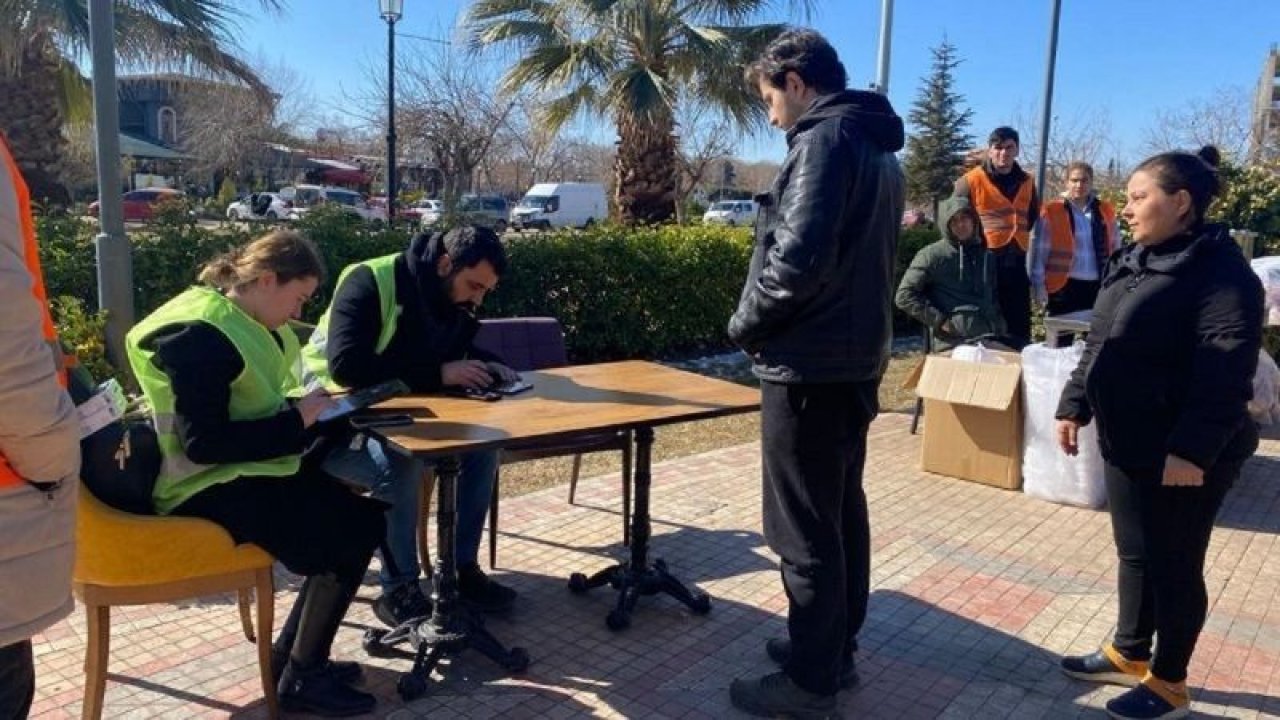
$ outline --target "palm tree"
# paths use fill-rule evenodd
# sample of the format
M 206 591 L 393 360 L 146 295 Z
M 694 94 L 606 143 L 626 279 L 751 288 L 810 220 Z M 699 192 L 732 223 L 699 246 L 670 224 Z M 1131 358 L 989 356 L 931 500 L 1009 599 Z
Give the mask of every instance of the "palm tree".
M 547 95 L 539 120 L 546 129 L 554 132 L 575 116 L 589 114 L 613 120 L 619 137 L 614 169 L 615 198 L 620 219 L 628 223 L 662 222 L 674 215 L 677 143 L 675 109 L 679 98 L 696 98 L 718 109 L 742 128 L 755 129 L 763 125 L 764 113 L 754 90 L 742 79 L 742 67 L 784 28 L 777 24 L 745 25 L 781 0 L 477 0 L 467 17 L 473 49 L 501 45 L 519 54 L 503 77 L 502 88 L 510 93 L 530 86 Z M 808 9 L 808 0 L 782 0 L 782 4 Z
M 35 197 L 65 202 L 66 192 L 60 183 L 61 165 L 66 143 L 62 130 L 68 116 L 87 118 L 90 110 L 86 81 L 75 62 L 87 54 L 89 43 L 88 0 L 0 0 L 0 127 Z M 230 53 L 234 45 L 230 35 L 237 10 L 227 0 L 133 0 L 129 2 L 113 2 L 117 58 L 127 66 L 143 68 L 176 68 L 212 77 L 239 81 L 263 94 L 269 92 L 250 67 Z M 256 0 L 259 5 L 272 11 L 280 9 L 282 0 Z

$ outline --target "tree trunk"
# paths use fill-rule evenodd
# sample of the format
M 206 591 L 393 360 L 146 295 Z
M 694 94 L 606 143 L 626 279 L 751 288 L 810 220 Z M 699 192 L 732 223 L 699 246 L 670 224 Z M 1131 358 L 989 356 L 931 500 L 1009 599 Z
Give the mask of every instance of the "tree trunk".
M 668 112 L 651 124 L 626 115 L 620 115 L 617 122 L 619 135 L 618 149 L 614 164 L 616 202 L 621 222 L 629 225 L 666 222 L 675 214 L 676 143 L 674 133 L 674 121 Z
M 0 126 L 15 160 L 29 187 L 33 200 L 65 204 L 69 203 L 69 195 L 62 181 L 62 166 L 67 142 L 62 134 L 64 115 L 59 99 L 58 56 L 47 36 L 40 35 L 24 48 L 15 76 L 0 75 Z

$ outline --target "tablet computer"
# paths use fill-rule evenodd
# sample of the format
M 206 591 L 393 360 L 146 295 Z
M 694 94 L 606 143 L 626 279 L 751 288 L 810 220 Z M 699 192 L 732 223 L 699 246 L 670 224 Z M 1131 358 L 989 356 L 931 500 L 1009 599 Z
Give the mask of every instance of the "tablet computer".
M 345 417 L 356 411 L 362 410 L 392 397 L 409 393 L 409 387 L 399 379 L 388 381 L 337 397 L 335 405 L 326 410 L 318 416 L 318 422 L 328 422 Z

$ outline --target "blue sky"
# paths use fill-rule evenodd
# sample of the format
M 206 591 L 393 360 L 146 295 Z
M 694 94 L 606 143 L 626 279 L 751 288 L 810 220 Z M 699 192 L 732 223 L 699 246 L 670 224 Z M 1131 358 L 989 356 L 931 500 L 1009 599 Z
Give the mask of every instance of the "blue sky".
M 1122 162 L 1139 160 L 1144 132 L 1158 112 L 1209 98 L 1221 87 L 1255 88 L 1267 50 L 1280 40 L 1280 1 L 1266 0 L 1063 0 L 1053 109 L 1062 126 L 1078 125 L 1093 117 L 1105 117 Z M 889 99 L 904 117 L 931 62 L 930 49 L 945 36 L 956 46 L 963 63 L 957 70 L 958 88 L 974 112 L 972 132 L 980 138 L 996 125 L 1039 119 L 1049 30 L 1051 0 L 897 0 L 895 5 Z M 378 16 L 376 0 L 293 0 L 279 18 L 240 21 L 239 43 L 248 54 L 295 69 L 326 114 L 334 114 L 344 97 L 364 81 L 364 65 L 385 62 L 386 26 Z M 808 24 L 827 35 L 842 56 L 854 87 L 866 87 L 875 77 L 881 0 L 815 0 L 816 11 L 808 21 L 779 13 L 773 18 Z M 401 33 L 445 37 L 469 4 L 466 0 L 405 0 L 404 18 L 397 26 Z M 785 148 L 776 133 L 745 141 L 740 154 L 748 159 L 780 159 Z M 606 126 L 593 131 L 596 141 L 612 139 Z M 421 41 L 401 37 L 397 47 L 404 48 Z

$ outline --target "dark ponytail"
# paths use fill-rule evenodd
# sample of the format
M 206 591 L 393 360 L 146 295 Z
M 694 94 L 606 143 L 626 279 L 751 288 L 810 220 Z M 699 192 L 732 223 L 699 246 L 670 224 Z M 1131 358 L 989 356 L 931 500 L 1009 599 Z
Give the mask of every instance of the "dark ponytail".
M 1140 163 L 1135 170 L 1149 173 L 1163 192 L 1171 195 L 1183 190 L 1187 191 L 1192 201 L 1192 215 L 1188 226 L 1194 228 L 1203 224 L 1208 207 L 1214 198 L 1220 194 L 1222 188 L 1217 169 L 1221 161 L 1221 153 L 1215 146 L 1207 145 L 1194 154 L 1180 151 L 1163 153 L 1149 158 Z

